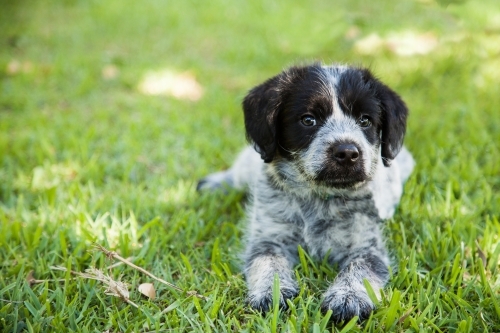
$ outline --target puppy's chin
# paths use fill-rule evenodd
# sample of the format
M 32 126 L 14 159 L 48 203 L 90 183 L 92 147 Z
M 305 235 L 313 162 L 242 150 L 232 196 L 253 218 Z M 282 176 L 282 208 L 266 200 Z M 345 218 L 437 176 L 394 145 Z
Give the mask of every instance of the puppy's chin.
M 347 169 L 329 168 L 323 170 L 317 174 L 314 178 L 314 182 L 318 185 L 331 188 L 338 189 L 355 189 L 361 187 L 372 178 L 367 175 L 362 167 L 356 167 Z
M 315 180 L 315 185 L 320 187 L 333 189 L 344 190 L 353 190 L 358 189 L 364 186 L 369 180 L 370 179 L 366 179 L 362 180 L 358 180 L 354 181 L 342 180 L 343 181 L 335 180 Z

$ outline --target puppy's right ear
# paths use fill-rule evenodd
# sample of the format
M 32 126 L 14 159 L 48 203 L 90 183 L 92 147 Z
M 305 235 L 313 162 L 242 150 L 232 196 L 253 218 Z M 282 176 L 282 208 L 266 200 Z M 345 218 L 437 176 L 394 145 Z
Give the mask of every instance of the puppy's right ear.
M 246 134 L 248 140 L 253 143 L 255 150 L 260 154 L 262 159 L 267 163 L 271 162 L 276 152 L 276 123 L 279 110 L 282 101 L 282 97 L 280 91 L 280 84 L 282 74 L 279 74 L 252 89 L 244 99 L 243 106 Z

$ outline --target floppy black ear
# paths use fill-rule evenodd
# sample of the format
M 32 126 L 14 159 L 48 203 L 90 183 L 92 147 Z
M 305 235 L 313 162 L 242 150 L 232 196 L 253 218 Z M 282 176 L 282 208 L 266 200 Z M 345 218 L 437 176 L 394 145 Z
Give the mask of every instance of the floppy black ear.
M 243 104 L 244 116 L 247 139 L 253 143 L 255 149 L 261 156 L 264 162 L 268 163 L 272 161 L 276 150 L 276 123 L 281 101 L 281 95 L 279 87 L 282 74 L 268 80 L 252 89 L 244 99 Z
M 386 167 L 390 166 L 391 162 L 397 155 L 402 147 L 406 129 L 406 125 L 408 114 L 408 108 L 400 96 L 387 86 L 374 77 L 368 70 L 365 70 L 364 76 L 375 91 L 375 96 L 378 100 L 382 111 L 381 142 L 381 153 L 383 162 Z

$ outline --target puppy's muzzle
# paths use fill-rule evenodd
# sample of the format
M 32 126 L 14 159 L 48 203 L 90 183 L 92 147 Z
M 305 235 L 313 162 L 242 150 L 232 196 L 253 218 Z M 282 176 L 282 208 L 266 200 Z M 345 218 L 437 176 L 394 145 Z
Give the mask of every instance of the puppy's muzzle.
M 360 154 L 358 149 L 356 145 L 352 143 L 337 143 L 332 146 L 332 155 L 334 160 L 339 164 L 343 166 L 350 166 L 354 165 L 358 161 Z

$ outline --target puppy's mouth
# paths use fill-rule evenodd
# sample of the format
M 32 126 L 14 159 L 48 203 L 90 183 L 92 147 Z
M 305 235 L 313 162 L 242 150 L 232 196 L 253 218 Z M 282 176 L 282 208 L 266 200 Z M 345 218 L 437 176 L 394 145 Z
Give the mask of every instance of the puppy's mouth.
M 350 180 L 344 180 L 340 181 L 336 180 L 316 180 L 316 183 L 323 186 L 338 189 L 351 189 L 358 188 L 362 185 L 367 181 L 367 179 L 363 179 L 363 180 L 354 181 Z
M 322 170 L 318 173 L 314 180 L 317 184 L 329 187 L 343 189 L 355 188 L 360 186 L 370 179 L 370 178 L 365 172 L 362 166 L 356 166 L 348 168 L 339 167 L 335 165 L 327 166 Z

